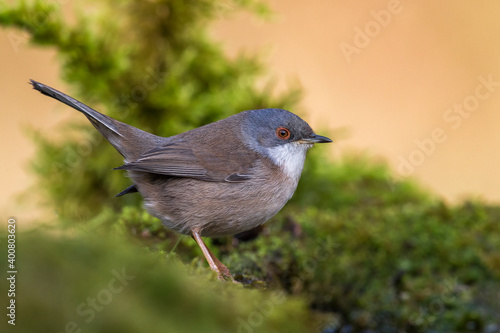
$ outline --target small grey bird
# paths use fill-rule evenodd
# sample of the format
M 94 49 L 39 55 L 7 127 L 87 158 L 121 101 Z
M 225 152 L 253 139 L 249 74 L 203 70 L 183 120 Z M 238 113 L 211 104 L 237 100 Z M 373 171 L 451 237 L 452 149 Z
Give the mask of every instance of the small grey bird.
M 68 105 L 84 114 L 94 126 L 124 158 L 125 164 L 115 169 L 126 170 L 134 184 L 116 196 L 137 192 L 143 196 L 145 209 L 152 215 L 160 219 L 166 227 L 182 234 L 190 234 L 199 245 L 212 270 L 216 271 L 221 279 L 228 277 L 232 279 L 228 268 L 219 261 L 206 246 L 201 237 L 231 235 L 252 229 L 262 224 L 278 213 L 295 192 L 303 168 L 306 152 L 316 143 L 332 142 L 329 138 L 315 134 L 306 122 L 291 112 L 280 109 L 262 109 L 245 111 L 216 122 L 170 137 L 162 137 L 154 135 L 108 117 L 55 89 L 32 80 L 33 88 Z

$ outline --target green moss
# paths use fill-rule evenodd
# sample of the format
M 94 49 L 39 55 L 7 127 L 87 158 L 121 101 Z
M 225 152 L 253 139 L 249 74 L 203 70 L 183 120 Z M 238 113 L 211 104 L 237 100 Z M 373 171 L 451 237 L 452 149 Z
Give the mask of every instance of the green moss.
M 441 332 L 490 331 L 498 324 L 500 281 L 500 207 L 474 201 L 451 206 L 409 181 L 394 179 L 385 164 L 354 154 L 335 161 L 328 158 L 325 146 L 310 151 L 296 194 L 283 211 L 266 224 L 258 238 L 244 242 L 228 237 L 206 241 L 215 254 L 226 264 L 245 287 L 216 281 L 194 240 L 165 229 L 158 220 L 144 212 L 139 194 L 113 197 L 131 183 L 121 172 L 109 170 L 121 164 L 121 156 L 89 125 L 67 123 L 59 129 L 66 140 L 57 142 L 47 134 L 33 133 L 38 150 L 32 167 L 38 178 L 38 187 L 47 204 L 58 213 L 54 236 L 41 229 L 18 235 L 19 248 L 19 329 L 25 331 L 141 332 L 308 332 L 360 331 L 391 332 Z M 256 89 L 255 81 L 265 72 L 254 56 L 226 57 L 220 46 L 207 36 L 208 23 L 239 8 L 267 14 L 264 4 L 248 0 L 224 3 L 208 0 L 122 1 L 80 2 L 76 6 L 95 6 L 99 10 L 78 14 L 72 25 L 62 18 L 63 2 L 38 1 L 0 5 L 0 25 L 30 32 L 32 43 L 57 50 L 64 79 L 70 84 L 69 93 L 110 116 L 159 135 L 172 135 L 222 118 L 242 110 L 266 107 L 281 107 L 293 110 L 301 91 L 293 87 L 281 95 L 274 94 L 272 81 Z M 133 277 L 118 293 L 110 291 L 110 283 L 122 269 Z M 89 297 L 109 304 L 90 312 Z
M 44 231 L 39 229 L 28 233 L 17 234 L 17 261 L 20 268 L 17 277 L 17 293 L 16 297 L 17 311 L 16 329 L 26 332 L 62 332 L 69 326 L 84 332 L 243 332 L 251 331 L 272 332 L 283 330 L 290 332 L 308 332 L 309 313 L 304 302 L 276 291 L 263 291 L 246 289 L 241 286 L 221 282 L 208 270 L 189 265 L 183 265 L 173 256 L 168 257 L 159 252 L 151 252 L 127 242 L 122 238 L 93 234 L 77 234 L 72 237 L 60 236 L 50 236 Z M 2 279 L 1 288 L 7 290 L 6 279 Z M 5 327 L 7 321 L 3 320 L 1 325 Z
M 478 325 L 483 326 L 495 322 L 499 307 L 496 301 L 500 286 L 498 278 L 498 237 L 500 226 L 495 219 L 500 209 L 471 203 L 451 208 L 440 202 L 430 203 L 410 203 L 399 206 L 382 205 L 375 209 L 369 205 L 339 212 L 311 208 L 304 210 L 296 210 L 287 218 L 282 217 L 270 222 L 261 238 L 251 243 L 238 245 L 225 260 L 233 270 L 263 278 L 274 288 L 285 289 L 289 294 L 304 296 L 312 309 L 340 314 L 343 323 L 363 329 L 374 329 L 382 332 L 384 327 L 424 331 L 448 327 L 448 331 L 460 331 L 473 314 Z M 301 231 L 297 236 L 287 230 L 291 219 Z M 487 285 L 489 296 L 483 293 Z M 488 229 L 488 237 L 481 230 Z

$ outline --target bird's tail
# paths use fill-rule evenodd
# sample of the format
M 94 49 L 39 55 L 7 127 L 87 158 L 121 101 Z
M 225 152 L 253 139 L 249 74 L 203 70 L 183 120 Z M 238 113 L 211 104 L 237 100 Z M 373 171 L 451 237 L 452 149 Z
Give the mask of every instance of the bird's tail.
M 105 115 L 100 113 L 84 104 L 65 94 L 55 89 L 33 80 L 29 80 L 34 89 L 39 91 L 43 94 L 51 97 L 83 113 L 93 125 L 113 146 L 127 161 L 135 160 L 146 151 L 153 148 L 162 138 L 154 135 L 136 128 L 127 124 L 118 121 Z

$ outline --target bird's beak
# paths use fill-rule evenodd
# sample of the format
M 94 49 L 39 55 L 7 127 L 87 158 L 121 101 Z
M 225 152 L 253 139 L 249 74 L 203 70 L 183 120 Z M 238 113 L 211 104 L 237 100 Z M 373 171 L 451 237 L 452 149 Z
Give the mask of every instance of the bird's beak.
M 332 142 L 332 140 L 324 136 L 321 136 L 316 134 L 312 134 L 310 137 L 299 140 L 300 143 L 310 144 L 317 143 L 327 143 Z

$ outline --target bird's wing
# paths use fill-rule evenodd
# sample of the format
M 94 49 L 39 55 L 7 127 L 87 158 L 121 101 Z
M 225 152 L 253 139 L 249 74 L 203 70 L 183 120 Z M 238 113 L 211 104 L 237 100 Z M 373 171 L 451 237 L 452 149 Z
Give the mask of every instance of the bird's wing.
M 152 173 L 156 174 L 179 177 L 193 178 L 210 181 L 240 182 L 252 178 L 252 174 L 251 169 L 257 157 L 255 153 L 246 149 L 236 149 L 231 152 L 225 153 L 210 149 L 213 153 L 209 154 L 203 145 L 193 148 L 182 142 L 176 142 L 155 148 L 142 155 L 139 159 L 127 163 L 117 169 Z

